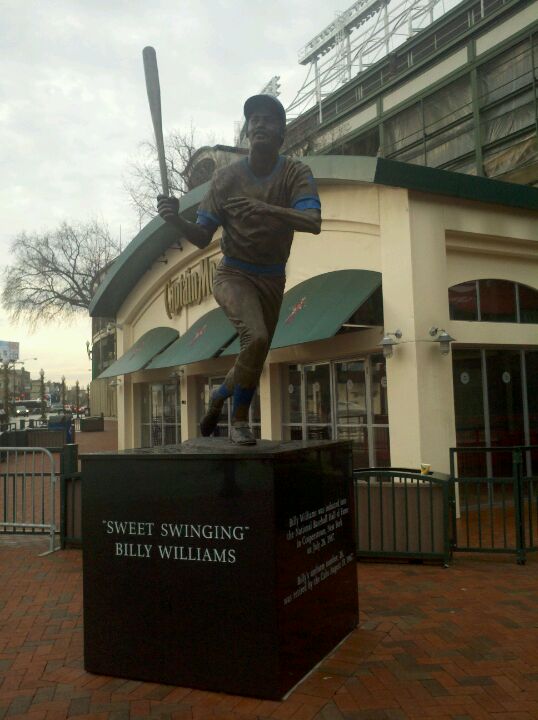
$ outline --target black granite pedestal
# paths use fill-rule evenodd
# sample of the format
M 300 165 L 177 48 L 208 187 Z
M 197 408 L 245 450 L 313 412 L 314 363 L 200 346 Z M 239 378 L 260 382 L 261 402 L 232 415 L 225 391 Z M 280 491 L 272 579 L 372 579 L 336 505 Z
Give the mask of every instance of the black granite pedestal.
M 85 668 L 95 673 L 279 700 L 357 625 L 358 607 L 353 521 L 354 511 L 349 442 L 276 443 L 262 440 L 256 447 L 236 448 L 224 439 L 212 438 L 170 447 L 82 456 Z

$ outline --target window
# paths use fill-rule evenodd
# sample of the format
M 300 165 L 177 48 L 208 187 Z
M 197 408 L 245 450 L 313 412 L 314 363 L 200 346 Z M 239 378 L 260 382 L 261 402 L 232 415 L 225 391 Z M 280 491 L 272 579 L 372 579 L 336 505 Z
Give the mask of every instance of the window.
M 478 320 L 477 283 L 477 281 L 464 282 L 449 288 L 449 299 L 450 319 L 455 320 L 474 321 Z
M 341 154 L 357 156 L 376 156 L 379 149 L 380 142 L 379 139 L 379 130 L 377 127 L 372 130 L 367 132 L 356 138 L 345 143 L 334 150 L 330 154 Z
M 522 284 L 518 284 L 519 298 L 519 302 L 518 304 L 520 316 L 520 322 L 525 323 L 531 323 L 538 324 L 538 291 Z
M 486 144 L 498 141 L 528 128 L 533 128 L 536 122 L 535 99 L 533 90 L 531 88 L 496 104 L 492 107 L 482 111 L 480 118 L 482 142 Z
M 507 50 L 479 68 L 478 76 L 479 88 L 479 101 L 482 106 L 492 103 L 523 89 L 532 82 L 532 58 L 530 44 L 528 40 Z
M 415 104 L 399 113 L 395 116 L 387 120 L 384 125 L 385 139 L 385 151 L 388 156 L 422 140 L 423 138 L 423 127 L 421 106 L 419 102 Z
M 480 318 L 482 321 L 503 322 L 517 322 L 516 305 L 516 288 L 515 283 L 502 280 L 481 280 L 479 283 L 480 307 Z
M 486 279 L 475 281 L 468 281 L 451 287 L 448 292 L 450 320 L 462 320 L 492 322 L 527 323 L 538 324 L 538 291 L 524 285 L 510 281 L 494 279 Z
M 424 121 L 426 133 L 430 135 L 452 124 L 457 120 L 461 120 L 472 113 L 470 76 L 466 75 L 447 85 L 424 99 Z
M 437 167 L 473 152 L 475 147 L 473 124 L 472 118 L 447 129 L 426 140 L 426 155 L 427 159 L 426 164 L 431 167 Z

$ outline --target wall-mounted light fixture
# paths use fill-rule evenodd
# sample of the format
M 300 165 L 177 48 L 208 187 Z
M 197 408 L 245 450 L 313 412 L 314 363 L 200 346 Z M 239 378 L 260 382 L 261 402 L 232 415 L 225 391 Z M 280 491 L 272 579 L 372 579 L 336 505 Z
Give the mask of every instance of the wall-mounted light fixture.
M 123 325 L 118 323 L 112 322 L 108 322 L 106 327 L 106 331 L 109 335 L 114 333 L 115 331 L 119 330 L 123 330 Z
M 120 387 L 123 383 L 123 382 L 122 378 L 117 377 L 119 378 L 115 378 L 109 381 L 109 387 L 116 388 L 116 387 Z
M 402 336 L 402 332 L 399 328 L 393 332 L 386 332 L 380 344 L 382 348 L 383 354 L 385 358 L 390 358 L 393 354 L 393 347 L 398 344 L 398 340 L 400 340 Z
M 441 355 L 447 355 L 450 353 L 451 343 L 456 340 L 444 329 L 433 326 L 429 330 L 430 336 L 434 338 L 433 342 L 439 343 L 439 347 Z
M 183 367 L 174 370 L 170 373 L 169 377 L 173 379 L 178 379 L 182 377 L 184 375 L 185 371 Z

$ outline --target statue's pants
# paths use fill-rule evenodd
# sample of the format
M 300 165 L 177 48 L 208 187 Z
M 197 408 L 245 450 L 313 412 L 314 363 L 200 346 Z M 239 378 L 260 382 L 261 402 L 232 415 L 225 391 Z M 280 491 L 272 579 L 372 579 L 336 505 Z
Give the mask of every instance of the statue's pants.
M 239 334 L 240 350 L 234 365 L 228 373 L 218 392 L 221 398 L 233 396 L 232 415 L 232 422 L 248 422 L 248 410 L 262 371 L 278 319 L 285 285 L 285 275 L 259 275 L 220 265 L 214 278 L 213 295 Z

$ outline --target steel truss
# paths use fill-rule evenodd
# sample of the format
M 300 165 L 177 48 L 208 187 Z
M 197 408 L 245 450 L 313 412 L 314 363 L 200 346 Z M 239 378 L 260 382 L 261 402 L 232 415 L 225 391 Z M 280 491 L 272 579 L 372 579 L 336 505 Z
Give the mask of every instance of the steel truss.
M 299 63 L 309 67 L 304 83 L 286 110 L 289 117 L 296 117 L 316 103 L 319 109 L 320 123 L 322 119 L 322 102 L 324 98 L 367 68 L 387 55 L 405 41 L 431 24 L 446 12 L 447 8 L 456 5 L 454 0 L 376 0 L 359 0 L 343 12 L 337 14 L 336 19 L 299 51 Z

